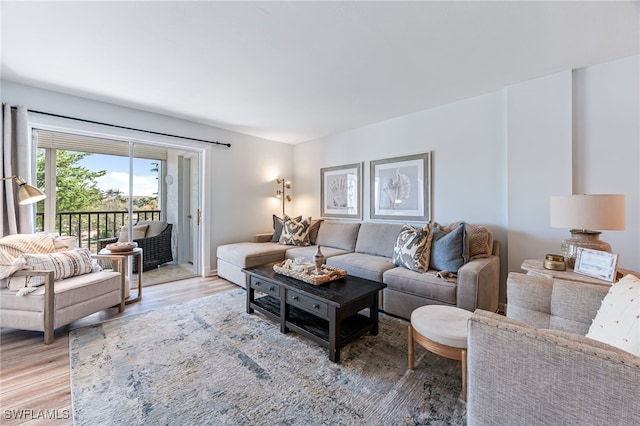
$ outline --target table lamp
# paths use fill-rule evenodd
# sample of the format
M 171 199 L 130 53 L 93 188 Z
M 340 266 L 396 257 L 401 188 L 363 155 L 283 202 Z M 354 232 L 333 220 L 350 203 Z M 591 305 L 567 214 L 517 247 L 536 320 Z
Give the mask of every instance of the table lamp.
M 611 252 L 611 245 L 599 238 L 600 230 L 625 230 L 625 197 L 621 194 L 591 194 L 585 195 L 551 196 L 550 201 L 550 226 L 570 229 L 571 237 L 562 241 L 561 251 L 567 263 L 567 267 L 574 268 L 578 247 L 586 248 L 603 251 Z

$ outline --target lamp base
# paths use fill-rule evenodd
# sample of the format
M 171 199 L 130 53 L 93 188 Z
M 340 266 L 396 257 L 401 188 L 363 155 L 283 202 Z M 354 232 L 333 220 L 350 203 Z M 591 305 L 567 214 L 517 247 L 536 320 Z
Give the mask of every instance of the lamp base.
M 570 230 L 571 238 L 562 240 L 561 251 L 567 263 L 567 267 L 573 269 L 574 267 L 578 249 L 579 247 L 602 251 L 611 252 L 611 247 L 609 243 L 600 240 L 599 236 L 602 232 L 596 231 L 576 229 Z

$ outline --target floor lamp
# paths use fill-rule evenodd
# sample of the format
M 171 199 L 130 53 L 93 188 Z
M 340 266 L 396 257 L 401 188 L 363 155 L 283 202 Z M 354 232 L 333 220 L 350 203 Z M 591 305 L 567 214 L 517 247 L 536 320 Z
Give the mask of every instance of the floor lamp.
M 18 190 L 17 197 L 19 205 L 26 205 L 30 204 L 35 203 L 46 198 L 46 194 L 37 188 L 31 185 L 27 184 L 25 180 L 20 177 L 16 176 L 12 176 L 8 177 L 4 177 L 0 178 L 1 181 L 12 179 L 18 186 Z
M 292 186 L 290 181 L 287 181 L 283 178 L 277 178 L 276 181 L 277 184 L 282 186 L 282 189 L 278 189 L 276 192 L 276 197 L 282 199 L 282 214 L 284 218 L 285 212 L 285 201 L 291 202 L 292 198 L 290 194 L 286 194 L 285 192 L 287 189 L 290 190 Z

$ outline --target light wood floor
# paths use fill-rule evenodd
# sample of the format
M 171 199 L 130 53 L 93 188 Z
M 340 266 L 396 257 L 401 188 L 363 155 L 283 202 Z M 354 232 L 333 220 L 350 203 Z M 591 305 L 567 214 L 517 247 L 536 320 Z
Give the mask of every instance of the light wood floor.
M 124 312 L 120 313 L 114 308 L 84 318 L 56 331 L 54 343 L 46 346 L 43 341 L 43 333 L 0 328 L 0 425 L 72 425 L 69 350 L 69 329 L 90 325 L 109 319 L 133 315 L 169 305 L 186 301 L 230 290 L 239 287 L 215 276 L 206 278 L 199 277 L 152 286 L 144 288 L 140 302 L 126 306 Z

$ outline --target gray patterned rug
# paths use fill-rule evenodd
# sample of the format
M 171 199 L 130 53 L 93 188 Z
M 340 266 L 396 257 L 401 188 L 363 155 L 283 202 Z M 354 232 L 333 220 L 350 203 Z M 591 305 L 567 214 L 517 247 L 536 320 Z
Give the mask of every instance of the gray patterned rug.
M 245 311 L 246 292 L 240 289 L 145 313 L 70 331 L 71 378 L 74 424 L 79 425 L 313 425 L 317 424 L 344 425 L 465 425 L 465 404 L 461 401 L 460 364 L 416 348 L 416 370 L 407 370 L 407 322 L 381 314 L 379 336 L 364 336 L 342 349 L 340 364 L 329 362 L 326 349 L 295 333 L 281 334 L 277 325 L 260 314 L 249 315 Z

